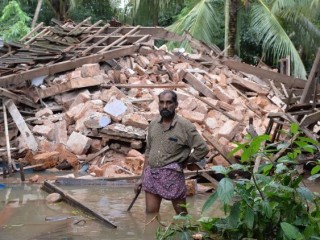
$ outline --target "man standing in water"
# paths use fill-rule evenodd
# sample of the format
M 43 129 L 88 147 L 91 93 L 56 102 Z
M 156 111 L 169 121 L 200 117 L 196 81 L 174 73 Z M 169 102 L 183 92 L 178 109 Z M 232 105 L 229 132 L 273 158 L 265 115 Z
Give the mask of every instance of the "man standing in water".
M 209 150 L 207 145 L 194 126 L 190 121 L 181 117 L 176 114 L 176 109 L 178 105 L 177 96 L 173 91 L 166 90 L 159 94 L 159 105 L 160 117 L 151 122 L 148 129 L 147 144 L 145 155 L 144 170 L 140 180 L 135 187 L 135 192 L 141 187 L 145 191 L 146 207 L 146 213 L 158 213 L 162 199 L 171 200 L 176 214 L 186 215 L 188 213 L 186 207 L 186 190 L 185 179 L 183 169 L 188 164 L 199 161 L 206 156 Z

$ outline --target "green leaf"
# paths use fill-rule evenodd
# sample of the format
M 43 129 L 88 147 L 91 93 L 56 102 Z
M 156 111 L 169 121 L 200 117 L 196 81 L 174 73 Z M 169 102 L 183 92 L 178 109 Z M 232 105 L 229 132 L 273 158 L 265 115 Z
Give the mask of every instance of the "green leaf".
M 192 236 L 190 232 L 188 231 L 184 230 L 178 234 L 178 239 L 181 240 L 188 240 L 192 239 Z
M 314 199 L 314 195 L 313 194 L 308 188 L 304 187 L 301 187 L 297 188 L 297 191 L 300 196 L 306 200 L 311 201 L 315 200 Z
M 316 174 L 311 176 L 308 178 L 308 180 L 313 181 L 314 181 L 319 178 L 320 178 L 320 174 Z
M 314 226 L 307 226 L 304 231 L 303 234 L 307 239 L 309 238 L 315 233 Z
M 315 146 L 311 145 L 307 145 L 303 147 L 303 150 L 309 152 L 310 153 L 314 153 L 317 149 Z
M 245 149 L 245 148 L 247 144 L 245 143 L 243 144 L 238 144 L 238 146 L 231 151 L 229 153 L 227 156 L 230 157 L 234 155 L 234 154 L 240 150 Z
M 301 141 L 307 142 L 313 145 L 320 145 L 318 144 L 320 143 L 315 140 L 310 138 L 304 137 L 299 136 L 297 139 L 299 139 Z
M 247 166 L 240 164 L 232 164 L 230 167 L 234 170 L 247 170 L 248 169 Z
M 281 157 L 276 161 L 280 163 L 292 162 L 294 161 L 290 158 L 289 157 L 288 155 L 285 155 Z
M 272 209 L 270 205 L 269 201 L 265 200 L 264 199 L 261 203 L 262 208 L 265 215 L 266 216 L 269 218 L 271 218 L 273 213 Z
M 206 211 L 212 206 L 213 206 L 218 197 L 218 194 L 216 190 L 213 194 L 211 194 L 204 204 L 202 208 L 201 213 L 205 212 Z
M 241 206 L 240 202 L 236 202 L 236 204 L 235 202 L 231 208 L 230 215 L 228 217 L 228 223 L 231 228 L 237 228 L 239 224 L 240 212 L 240 206 Z
M 292 123 L 290 126 L 290 132 L 293 134 L 297 133 L 299 129 L 299 125 L 296 123 Z
M 316 166 L 312 168 L 311 173 L 311 175 L 313 175 L 317 174 L 320 170 L 320 165 L 316 165 Z
M 303 238 L 303 236 L 296 227 L 290 224 L 285 222 L 281 222 L 281 228 L 283 231 L 285 236 L 289 239 L 299 239 Z
M 254 229 L 253 228 L 254 220 L 254 211 L 250 208 L 248 207 L 245 212 L 244 214 L 244 218 L 243 221 L 250 230 Z
M 234 188 L 233 183 L 231 179 L 224 177 L 219 183 L 217 191 L 219 197 L 224 204 L 228 204 L 234 195 Z
M 218 218 L 206 217 L 202 217 L 197 221 L 201 223 L 201 225 L 205 230 L 210 231 L 211 231 L 213 227 L 218 220 Z
M 228 171 L 225 167 L 221 166 L 213 166 L 212 169 L 214 171 L 217 173 L 220 173 L 225 175 L 229 173 L 229 169 Z
M 264 174 L 269 174 L 269 173 L 273 167 L 273 164 L 268 164 L 264 166 L 262 170 Z
M 290 143 L 286 142 L 288 143 L 281 143 L 277 145 L 277 150 L 280 150 L 284 148 L 286 149 L 287 148 L 290 146 Z
M 275 173 L 280 174 L 280 173 L 285 171 L 289 169 L 282 163 L 278 164 L 277 163 Z

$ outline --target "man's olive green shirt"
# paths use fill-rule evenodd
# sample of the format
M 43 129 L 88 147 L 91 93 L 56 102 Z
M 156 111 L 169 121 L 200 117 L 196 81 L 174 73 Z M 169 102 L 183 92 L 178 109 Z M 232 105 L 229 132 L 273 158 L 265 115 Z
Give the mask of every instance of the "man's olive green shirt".
M 170 163 L 176 162 L 181 163 L 188 159 L 189 155 L 196 159 L 196 160 L 200 160 L 207 155 L 209 150 L 207 145 L 196 129 L 194 125 L 188 120 L 182 117 L 175 115 L 174 119 L 168 129 L 164 129 L 162 125 L 162 118 L 160 117 L 152 121 L 149 126 L 147 136 L 146 157 L 148 157 L 149 165 L 152 168 L 158 167 L 162 167 Z M 192 148 L 194 150 L 191 152 Z

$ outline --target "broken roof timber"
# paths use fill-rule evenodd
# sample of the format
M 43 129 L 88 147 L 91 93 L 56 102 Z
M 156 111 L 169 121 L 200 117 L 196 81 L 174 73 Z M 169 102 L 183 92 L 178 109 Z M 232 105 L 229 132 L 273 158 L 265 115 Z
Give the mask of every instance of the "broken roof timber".
M 79 58 L 77 59 L 65 61 L 54 64 L 33 69 L 22 72 L 18 74 L 13 74 L 6 76 L 0 78 L 0 86 L 7 86 L 12 84 L 16 84 L 35 78 L 35 77 L 51 75 L 57 73 L 75 69 L 85 64 L 92 63 L 96 63 L 117 58 L 128 55 L 130 55 L 138 51 L 140 45 L 135 45 L 133 46 L 123 47 L 119 49 L 112 50 L 102 53 Z
M 276 84 L 284 83 L 288 88 L 304 88 L 305 84 L 306 84 L 306 80 L 295 78 L 288 76 L 275 72 L 268 70 L 267 70 L 252 66 L 248 64 L 231 60 L 226 60 L 222 62 L 224 64 L 230 68 L 235 70 L 244 72 L 255 75 L 259 77 L 263 80 L 270 79 L 274 80 Z

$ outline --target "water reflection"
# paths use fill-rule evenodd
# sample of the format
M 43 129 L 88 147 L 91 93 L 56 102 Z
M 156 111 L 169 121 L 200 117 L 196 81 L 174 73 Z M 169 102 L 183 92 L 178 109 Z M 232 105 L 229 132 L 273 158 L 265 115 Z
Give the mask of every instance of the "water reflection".
M 111 229 L 99 221 L 98 221 L 63 202 L 55 204 L 47 204 L 44 199 L 48 194 L 40 189 L 40 185 L 18 184 L 14 185 L 8 185 L 4 188 L 0 190 L 0 239 L 12 240 L 21 239 L 87 239 L 122 239 L 126 240 L 147 239 L 155 239 L 155 232 L 158 226 L 158 221 L 150 221 L 151 216 L 146 216 L 144 206 L 144 193 L 141 194 L 135 203 L 130 212 L 126 211 L 134 196 L 134 194 L 132 186 L 64 186 L 59 186 L 75 198 L 87 206 L 104 216 L 117 226 L 117 229 Z M 199 195 L 187 198 L 189 212 L 197 219 L 200 215 L 201 208 L 208 195 Z M 163 201 L 160 212 L 161 221 L 168 226 L 172 220 L 174 211 L 170 201 Z M 58 221 L 46 221 L 46 217 L 55 218 Z M 213 209 L 214 213 L 209 214 L 220 214 L 220 209 Z M 79 224 L 74 224 L 81 219 L 85 219 L 85 223 Z M 66 216 L 72 216 L 72 218 L 64 217 Z M 58 219 L 64 216 L 61 221 Z M 146 222 L 150 222 L 146 227 Z

